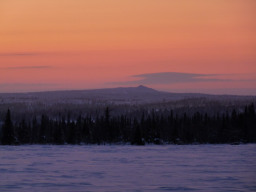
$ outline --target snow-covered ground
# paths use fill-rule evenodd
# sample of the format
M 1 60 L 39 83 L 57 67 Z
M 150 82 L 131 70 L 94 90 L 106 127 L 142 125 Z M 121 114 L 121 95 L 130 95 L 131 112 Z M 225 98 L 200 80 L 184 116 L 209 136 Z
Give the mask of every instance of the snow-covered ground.
M 45 191 L 120 191 L 205 191 L 209 192 L 214 191 L 256 191 L 256 144 L 249 144 L 247 145 L 170 145 L 158 146 L 154 145 L 142 146 L 117 145 L 109 146 L 98 146 L 94 145 L 88 146 L 74 146 L 70 145 L 60 146 L 43 145 L 21 146 L 0 146 L 0 192 L 17 191 L 21 192 L 30 191 L 34 191 L 38 192 Z

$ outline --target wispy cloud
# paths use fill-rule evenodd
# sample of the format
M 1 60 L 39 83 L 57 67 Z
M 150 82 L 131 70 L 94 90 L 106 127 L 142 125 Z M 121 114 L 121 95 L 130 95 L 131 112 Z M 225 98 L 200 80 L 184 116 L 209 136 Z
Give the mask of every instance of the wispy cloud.
M 24 92 L 38 91 L 49 90 L 54 90 L 58 88 L 59 84 L 49 83 L 0 83 L 0 93 L 7 93 Z
M 43 54 L 44 53 L 38 52 L 8 52 L 6 53 L 0 53 L 0 57 L 5 57 L 5 56 L 9 57 L 9 56 L 13 57 L 18 56 L 35 56 Z
M 141 74 L 132 76 L 130 77 L 136 78 L 138 79 L 133 81 L 119 82 L 114 82 L 114 84 L 128 85 L 133 84 L 167 84 L 196 82 L 209 82 L 228 81 L 232 81 L 232 79 L 228 79 L 218 78 L 219 74 L 203 74 L 187 73 L 167 72 L 164 72 L 160 73 L 155 73 Z
M 13 70 L 19 70 L 34 69 L 44 69 L 51 68 L 51 66 L 47 65 L 43 65 L 39 66 L 20 66 L 8 67 L 2 68 L 0 69 Z
M 0 87 L 5 87 L 14 86 L 12 87 L 17 86 L 34 86 L 32 87 L 41 86 L 55 86 L 59 84 L 49 83 L 0 83 Z

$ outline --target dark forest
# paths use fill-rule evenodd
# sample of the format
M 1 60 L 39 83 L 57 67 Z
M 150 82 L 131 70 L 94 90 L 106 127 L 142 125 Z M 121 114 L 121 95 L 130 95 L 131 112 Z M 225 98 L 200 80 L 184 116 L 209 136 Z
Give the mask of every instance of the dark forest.
M 224 143 L 236 144 L 241 143 L 256 143 L 256 117 L 254 103 L 244 107 L 242 112 L 233 109 L 231 113 L 226 112 L 221 114 L 209 115 L 207 113 L 197 112 L 190 114 L 178 114 L 171 110 L 168 114 L 164 113 L 158 113 L 153 110 L 149 112 L 142 111 L 135 116 L 128 116 L 124 114 L 120 115 L 111 116 L 111 112 L 107 106 L 102 115 L 94 117 L 90 115 L 83 117 L 79 115 L 75 118 L 71 118 L 72 114 L 65 116 L 60 116 L 57 118 L 51 118 L 44 113 L 40 118 L 33 117 L 29 120 L 23 119 L 17 122 L 12 120 L 11 110 L 7 111 L 2 124 L 0 134 L 0 144 L 5 145 L 38 144 L 131 144 L 139 145 L 150 144 L 204 144 L 209 143 L 213 144 Z

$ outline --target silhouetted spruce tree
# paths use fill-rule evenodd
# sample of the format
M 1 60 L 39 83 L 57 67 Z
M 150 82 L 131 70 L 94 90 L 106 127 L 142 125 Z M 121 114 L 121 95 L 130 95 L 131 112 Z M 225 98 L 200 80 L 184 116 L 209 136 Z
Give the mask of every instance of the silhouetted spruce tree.
M 64 144 L 63 128 L 58 124 L 61 124 L 56 122 L 54 127 L 53 136 L 53 140 L 54 144 L 55 144 L 59 145 Z
M 47 144 L 48 137 L 47 139 L 47 134 L 48 134 L 47 130 L 49 126 L 49 120 L 48 116 L 44 115 L 42 115 L 41 118 L 41 122 L 39 134 L 39 143 L 45 144 L 46 142 Z
M 25 121 L 25 119 L 22 119 L 22 122 L 19 124 L 17 132 L 18 140 L 19 143 L 21 144 L 25 144 L 30 143 L 31 135 L 30 133 L 31 131 L 29 127 Z
M 82 136 L 82 142 L 87 143 L 87 144 L 91 142 L 91 133 L 90 129 L 92 122 L 92 121 L 91 117 L 88 117 L 84 119 L 82 125 L 82 134 L 81 132 Z
M 39 126 L 37 120 L 37 118 L 35 117 L 33 117 L 32 121 L 31 136 L 31 140 L 30 138 L 31 144 L 33 144 L 38 143 L 39 141 Z
M 11 114 L 9 108 L 8 111 L 7 111 L 5 120 L 2 131 L 2 144 L 5 145 L 10 145 L 15 144 L 15 137 L 14 133 L 13 124 L 11 118 Z
M 77 116 L 76 126 L 75 124 L 76 130 L 76 134 L 75 132 L 76 136 L 74 137 L 76 137 L 76 141 L 79 145 L 82 141 L 82 128 L 83 130 L 82 121 L 82 117 L 80 113 L 78 117 Z
M 69 122 L 67 126 L 68 132 L 67 139 L 67 143 L 70 144 L 77 144 L 76 137 L 76 127 L 74 122 Z
M 131 143 L 133 145 L 145 145 L 145 143 L 142 139 L 140 127 L 138 123 L 137 119 L 134 119 L 134 125 L 133 123 L 134 130 L 133 139 Z
M 245 116 L 246 121 L 246 125 L 247 139 L 248 142 L 256 142 L 256 121 L 255 108 L 253 103 L 251 104 L 247 107 L 247 111 L 245 112 L 246 118 Z
M 114 137 L 114 131 L 113 126 L 110 125 L 110 112 L 109 107 L 106 107 L 105 111 L 105 115 L 103 125 L 104 123 L 103 127 L 104 125 L 104 132 L 106 132 L 106 138 L 107 136 L 106 140 L 111 143 L 112 141 L 113 143 Z

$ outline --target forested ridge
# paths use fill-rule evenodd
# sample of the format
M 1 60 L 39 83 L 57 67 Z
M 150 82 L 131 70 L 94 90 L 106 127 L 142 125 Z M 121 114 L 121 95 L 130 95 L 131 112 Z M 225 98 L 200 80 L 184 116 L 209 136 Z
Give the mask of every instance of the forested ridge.
M 189 144 L 196 143 L 200 144 L 209 143 L 256 143 L 256 116 L 254 104 L 251 104 L 244 107 L 243 111 L 239 111 L 234 108 L 232 112 L 218 113 L 210 115 L 206 112 L 196 112 L 192 114 L 188 114 L 185 112 L 181 114 L 177 113 L 173 110 L 158 113 L 153 108 L 150 112 L 142 110 L 134 116 L 123 114 L 112 116 L 109 107 L 106 107 L 102 115 L 95 116 L 88 114 L 85 116 L 79 115 L 75 117 L 71 113 L 66 116 L 50 117 L 43 113 L 40 117 L 33 117 L 16 121 L 12 117 L 11 111 L 9 109 L 3 118 L 3 123 L 0 127 L 0 145 L 7 145 L 32 144 L 116 144 L 127 143 L 141 145 L 149 143 L 160 144 Z

